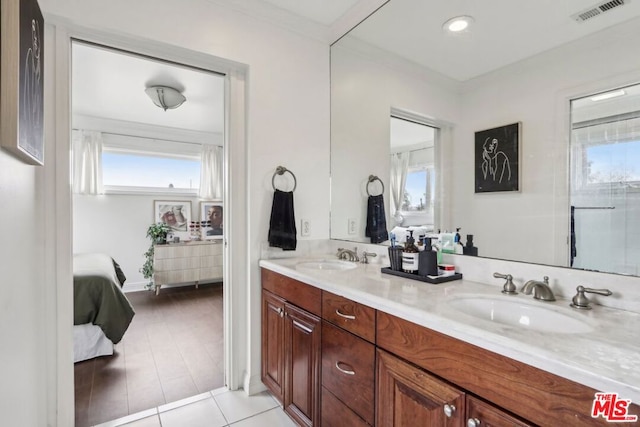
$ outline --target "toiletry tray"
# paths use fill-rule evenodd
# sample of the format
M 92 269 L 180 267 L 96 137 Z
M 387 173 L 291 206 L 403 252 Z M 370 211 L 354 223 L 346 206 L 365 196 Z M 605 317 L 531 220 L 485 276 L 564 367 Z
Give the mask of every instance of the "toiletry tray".
M 385 267 L 381 269 L 381 273 L 389 274 L 409 279 L 416 280 L 433 284 L 438 284 L 451 281 L 457 280 L 461 280 L 463 276 L 461 273 L 454 273 L 453 275 L 445 276 L 431 277 L 433 276 L 423 276 L 416 274 L 408 273 L 401 271 L 392 270 L 390 267 Z

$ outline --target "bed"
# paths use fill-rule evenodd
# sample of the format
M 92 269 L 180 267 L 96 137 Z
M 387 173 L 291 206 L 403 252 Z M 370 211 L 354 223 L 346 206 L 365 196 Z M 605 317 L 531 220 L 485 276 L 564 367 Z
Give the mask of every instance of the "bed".
M 74 363 L 100 356 L 113 354 L 113 345 L 119 343 L 136 313 L 122 290 L 126 278 L 116 261 L 106 254 L 93 253 L 74 254 L 73 270 L 74 284 Z

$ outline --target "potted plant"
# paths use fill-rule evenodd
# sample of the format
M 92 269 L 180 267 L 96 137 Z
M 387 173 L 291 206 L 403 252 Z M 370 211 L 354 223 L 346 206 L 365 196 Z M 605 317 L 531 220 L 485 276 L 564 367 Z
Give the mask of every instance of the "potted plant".
M 153 281 L 154 261 L 154 246 L 157 244 L 166 244 L 167 233 L 171 230 L 167 224 L 158 222 L 150 225 L 147 231 L 146 236 L 151 240 L 151 244 L 148 250 L 144 253 L 145 261 L 140 270 L 144 278 L 149 279 L 149 282 L 146 287 L 150 290 L 154 287 Z

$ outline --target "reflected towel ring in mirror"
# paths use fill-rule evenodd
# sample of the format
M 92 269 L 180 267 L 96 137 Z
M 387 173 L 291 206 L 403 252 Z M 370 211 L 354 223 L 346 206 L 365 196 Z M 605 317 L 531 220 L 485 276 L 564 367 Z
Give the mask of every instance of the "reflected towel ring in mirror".
M 286 172 L 290 173 L 293 178 L 294 182 L 294 186 L 292 190 L 290 191 L 294 192 L 297 186 L 297 180 L 295 175 L 291 171 L 286 168 L 282 166 L 278 166 L 275 172 L 272 177 L 272 186 L 275 192 L 276 188 L 275 183 L 275 179 L 276 175 L 282 175 Z
M 372 196 L 371 195 L 369 191 L 369 185 L 376 180 L 380 182 L 382 187 L 382 191 L 381 194 L 384 194 L 385 190 L 384 184 L 382 180 L 377 176 L 373 175 L 370 175 L 367 182 L 366 191 L 368 196 Z

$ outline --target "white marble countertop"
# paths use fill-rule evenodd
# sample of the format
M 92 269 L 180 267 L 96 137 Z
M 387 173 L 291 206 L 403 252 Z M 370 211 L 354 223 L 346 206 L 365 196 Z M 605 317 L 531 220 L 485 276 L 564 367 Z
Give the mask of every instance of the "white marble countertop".
M 592 310 L 583 311 L 569 308 L 569 300 L 559 299 L 554 302 L 537 301 L 530 295 L 521 294 L 510 296 L 501 294 L 502 287 L 463 280 L 452 281 L 437 285 L 381 273 L 381 264 L 357 264 L 356 268 L 348 270 L 318 270 L 295 267 L 300 262 L 319 259 L 315 257 L 261 260 L 260 266 L 298 280 L 472 344 L 604 392 L 616 392 L 622 397 L 640 405 L 640 314 L 594 305 Z M 517 326 L 510 326 L 472 316 L 452 307 L 449 302 L 462 296 L 502 298 L 533 305 L 537 304 L 583 321 L 594 329 L 586 333 L 561 333 L 536 331 Z

